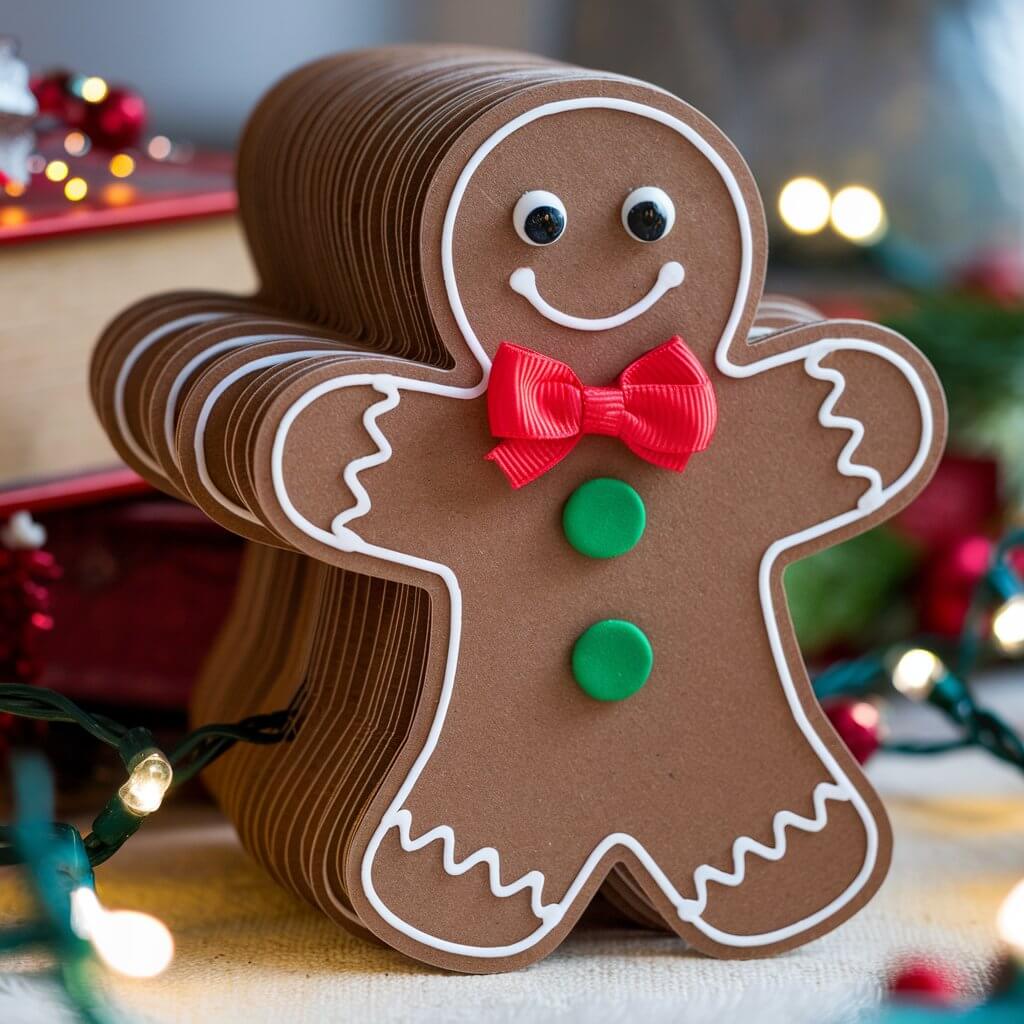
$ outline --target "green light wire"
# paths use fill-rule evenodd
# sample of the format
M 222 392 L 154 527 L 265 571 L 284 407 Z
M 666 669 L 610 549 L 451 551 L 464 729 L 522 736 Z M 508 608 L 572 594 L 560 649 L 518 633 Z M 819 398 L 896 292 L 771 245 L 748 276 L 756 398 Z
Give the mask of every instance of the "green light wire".
M 994 585 L 994 579 L 1009 580 L 1017 593 L 1024 593 L 1024 586 L 1009 563 L 1010 553 L 1024 545 L 1024 529 L 1016 529 L 1008 533 L 995 548 L 989 569 L 974 588 L 959 638 L 954 644 L 925 637 L 899 646 L 925 648 L 939 655 L 950 669 L 947 678 L 935 687 L 927 700 L 956 726 L 960 735 L 953 739 L 937 741 L 883 741 L 880 748 L 890 752 L 927 756 L 938 755 L 973 747 L 979 748 L 1024 772 L 1024 739 L 995 713 L 977 704 L 968 681 L 985 652 L 988 632 L 988 614 L 993 598 L 1004 596 Z M 861 697 L 892 687 L 887 659 L 891 647 L 883 651 L 875 651 L 853 660 L 836 663 L 813 678 L 814 691 L 819 700 Z
M 95 738 L 117 750 L 126 769 L 130 772 L 133 760 L 142 752 L 159 749 L 149 729 L 127 727 L 103 715 L 88 712 L 58 692 L 26 684 L 0 684 L 0 714 L 7 713 L 23 718 L 76 724 Z M 290 711 L 278 711 L 268 714 L 251 716 L 236 723 L 204 725 L 190 733 L 175 746 L 167 757 L 173 771 L 172 790 L 189 781 L 238 742 L 266 745 L 288 740 L 292 734 Z M 126 807 L 118 794 L 114 794 L 94 821 L 92 832 L 84 838 L 84 844 L 90 864 L 95 867 L 107 860 L 138 830 L 145 818 Z M 0 866 L 20 862 L 11 827 L 0 825 Z

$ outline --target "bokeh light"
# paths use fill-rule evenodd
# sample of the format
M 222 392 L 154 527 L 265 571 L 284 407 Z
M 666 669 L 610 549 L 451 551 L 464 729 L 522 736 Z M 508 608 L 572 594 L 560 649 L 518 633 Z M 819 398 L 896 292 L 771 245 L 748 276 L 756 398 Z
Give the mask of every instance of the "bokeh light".
M 828 190 L 823 183 L 812 177 L 803 176 L 792 179 L 784 186 L 779 195 L 778 206 L 780 217 L 789 229 L 799 234 L 813 234 L 819 232 L 828 224 L 830 211 L 830 198 Z
M 65 183 L 64 190 L 65 197 L 70 201 L 77 202 L 85 198 L 88 192 L 88 186 L 85 180 L 79 177 L 72 177 Z
M 81 95 L 84 100 L 90 103 L 100 103 L 105 99 L 109 91 L 108 86 L 105 80 L 98 76 L 89 76 L 82 81 L 81 86 Z
M 47 179 L 52 182 L 56 183 L 64 180 L 69 175 L 69 168 L 67 163 L 61 160 L 52 160 L 47 164 L 44 172 Z
M 834 229 L 843 237 L 858 244 L 870 244 L 880 239 L 885 232 L 887 223 L 884 207 L 878 195 L 869 188 L 857 185 L 843 187 L 833 198 L 831 205 L 831 221 Z
M 64 148 L 67 153 L 72 156 L 83 156 L 89 151 L 91 143 L 88 137 L 83 133 L 79 131 L 71 131 L 65 136 L 64 143 Z
M 121 178 L 125 178 L 131 175 L 135 169 L 135 160 L 128 153 L 118 153 L 109 160 L 109 171 L 114 177 Z
M 147 151 L 150 157 L 155 160 L 164 160 L 171 154 L 172 148 L 172 144 L 166 136 L 158 135 L 151 138 L 147 147 Z

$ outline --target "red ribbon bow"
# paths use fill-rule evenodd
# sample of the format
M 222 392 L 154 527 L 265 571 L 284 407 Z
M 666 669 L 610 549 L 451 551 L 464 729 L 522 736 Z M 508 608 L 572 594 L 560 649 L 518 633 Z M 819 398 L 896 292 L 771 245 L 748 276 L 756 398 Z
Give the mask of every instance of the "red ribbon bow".
M 522 346 L 501 343 L 494 358 L 488 388 L 488 409 L 491 434 L 504 439 L 486 456 L 501 468 L 514 488 L 522 487 L 552 468 L 572 450 L 584 434 L 597 434 L 617 437 L 639 457 L 661 467 L 681 473 L 692 453 L 708 447 L 717 424 L 717 405 L 713 387 L 700 362 L 679 337 L 675 337 L 626 366 L 612 387 L 585 386 L 567 364 Z

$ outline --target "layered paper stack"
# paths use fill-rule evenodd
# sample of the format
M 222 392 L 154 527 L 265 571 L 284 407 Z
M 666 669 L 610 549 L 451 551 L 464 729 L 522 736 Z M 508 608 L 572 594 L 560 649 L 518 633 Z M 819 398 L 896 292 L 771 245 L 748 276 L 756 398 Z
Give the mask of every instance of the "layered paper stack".
M 879 887 L 890 859 L 890 833 L 881 803 L 815 703 L 788 618 L 780 577 L 788 562 L 876 525 L 907 503 L 929 478 L 944 440 L 944 402 L 931 367 L 906 340 L 866 322 L 826 321 L 804 304 L 762 295 L 767 242 L 761 201 L 749 170 L 722 132 L 682 101 L 644 83 L 517 54 L 459 48 L 395 48 L 340 55 L 300 69 L 275 87 L 252 115 L 239 156 L 239 203 L 261 287 L 251 298 L 200 292 L 163 294 L 126 310 L 103 334 L 92 364 L 93 401 L 116 449 L 143 476 L 252 542 L 235 608 L 201 682 L 193 710 L 196 723 L 291 707 L 291 742 L 232 753 L 207 780 L 248 847 L 277 879 L 346 927 L 429 963 L 470 973 L 520 968 L 556 948 L 600 887 L 632 921 L 676 932 L 685 943 L 713 956 L 748 957 L 781 952 L 821 935 L 858 911 Z

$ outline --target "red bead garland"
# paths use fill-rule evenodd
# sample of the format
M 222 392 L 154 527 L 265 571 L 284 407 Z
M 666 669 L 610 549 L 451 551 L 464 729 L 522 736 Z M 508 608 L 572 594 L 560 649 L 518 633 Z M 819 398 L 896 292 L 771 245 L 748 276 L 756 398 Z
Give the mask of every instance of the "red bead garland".
M 9 550 L 0 546 L 0 674 L 7 681 L 34 682 L 43 670 L 41 640 L 53 628 L 48 585 L 60 576 L 60 570 L 50 552 L 33 549 Z

